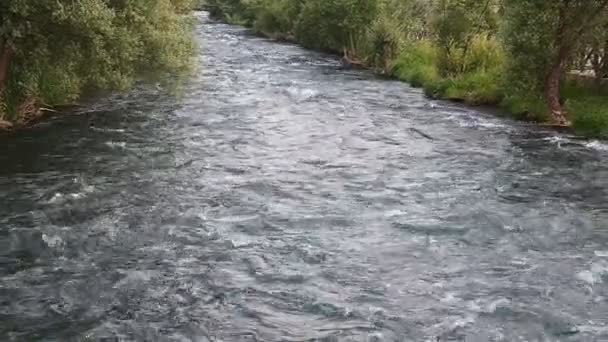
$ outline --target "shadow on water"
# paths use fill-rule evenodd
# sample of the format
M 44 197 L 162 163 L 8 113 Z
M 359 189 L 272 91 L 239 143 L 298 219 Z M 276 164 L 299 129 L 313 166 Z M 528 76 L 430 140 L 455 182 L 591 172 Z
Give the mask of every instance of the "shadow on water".
M 134 340 L 139 341 L 593 341 L 608 339 L 608 207 L 608 147 L 604 142 L 582 140 L 457 105 L 426 99 L 421 92 L 402 83 L 380 79 L 366 72 L 341 70 L 336 59 L 287 44 L 275 44 L 227 24 L 209 24 L 203 13 L 196 31 L 201 41 L 200 69 L 179 99 L 145 87 L 86 105 L 73 115 L 58 117 L 31 130 L 1 137 L 0 175 L 0 341 Z

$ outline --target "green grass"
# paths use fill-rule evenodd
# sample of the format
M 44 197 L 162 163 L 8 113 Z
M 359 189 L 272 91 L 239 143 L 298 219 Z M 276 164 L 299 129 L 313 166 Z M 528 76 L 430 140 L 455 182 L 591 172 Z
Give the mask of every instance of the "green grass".
M 409 44 L 397 58 L 393 65 L 391 72 L 392 76 L 409 83 L 415 87 L 431 88 L 436 84 L 441 81 L 437 67 L 437 51 L 429 42 L 422 42 L 414 44 Z
M 422 87 L 427 95 L 431 97 L 465 102 L 473 105 L 492 104 L 499 104 L 502 99 L 502 72 L 501 63 L 497 62 L 494 66 L 486 68 L 477 68 L 472 71 L 451 77 L 442 77 L 438 69 L 438 50 L 428 42 L 419 42 L 411 45 L 402 52 L 393 64 L 392 75 L 399 79 L 407 82 L 416 87 Z
M 548 109 L 543 97 L 540 95 L 532 91 L 526 91 L 523 89 L 517 89 L 517 87 L 512 86 L 503 89 L 502 100 L 499 105 L 514 116 L 516 119 L 528 121 L 541 122 L 545 122 L 549 121 Z
M 477 72 L 467 73 L 454 78 L 449 79 L 448 86 L 440 96 L 442 98 L 462 101 L 474 105 L 482 105 L 486 104 L 493 105 L 500 103 L 502 96 L 501 82 L 500 75 L 491 72 L 483 71 L 475 71 Z
M 573 127 L 577 133 L 585 136 L 608 139 L 608 96 L 596 95 L 580 95 L 566 100 L 566 108 L 573 122 Z

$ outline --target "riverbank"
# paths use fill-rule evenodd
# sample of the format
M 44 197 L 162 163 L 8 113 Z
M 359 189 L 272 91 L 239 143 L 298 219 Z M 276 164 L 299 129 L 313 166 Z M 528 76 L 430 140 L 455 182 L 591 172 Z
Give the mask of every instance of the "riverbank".
M 248 27 L 257 34 L 276 40 L 294 42 L 308 48 L 340 55 L 345 62 L 356 61 L 356 66 L 362 66 L 424 89 L 426 95 L 432 98 L 460 102 L 475 106 L 481 105 L 496 107 L 518 119 L 548 125 L 569 127 L 579 135 L 596 138 L 608 138 L 608 86 L 595 86 L 594 82 L 579 82 L 564 71 L 559 96 L 564 118 L 560 120 L 549 108 L 543 91 L 531 91 L 529 85 L 524 85 L 523 76 L 513 75 L 511 59 L 495 32 L 477 30 L 466 38 L 453 36 L 452 27 L 414 29 L 400 27 L 399 20 L 403 14 L 388 13 L 386 8 L 376 8 L 363 4 L 358 4 L 360 8 L 342 8 L 335 2 L 324 4 L 309 1 L 304 5 L 297 6 L 284 1 L 230 2 L 216 0 L 207 2 L 207 9 L 214 18 L 232 24 Z M 430 38 L 431 34 L 446 34 L 448 40 L 457 38 L 466 40 L 464 44 L 442 46 L 440 39 Z M 447 21 L 446 26 L 453 26 L 453 22 Z M 418 36 L 405 38 L 407 34 Z M 339 26 L 332 22 L 343 22 Z

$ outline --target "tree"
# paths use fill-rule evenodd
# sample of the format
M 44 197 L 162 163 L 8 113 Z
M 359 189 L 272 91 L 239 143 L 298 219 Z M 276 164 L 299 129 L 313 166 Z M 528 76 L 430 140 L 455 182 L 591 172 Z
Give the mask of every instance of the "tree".
M 183 15 L 191 8 L 192 0 L 51 0 L 47 1 L 29 0 L 2 0 L 0 4 L 0 90 L 4 97 L 5 115 L 14 120 L 24 119 L 19 111 L 19 103 L 26 101 L 55 105 L 75 100 L 85 88 L 98 89 L 124 89 L 137 79 L 154 74 L 160 76 L 187 71 L 194 46 L 187 18 Z
M 600 84 L 603 78 L 608 77 L 608 15 L 603 25 L 598 25 L 596 29 L 592 31 L 590 38 L 588 60 L 594 72 L 595 78 L 597 83 Z
M 467 71 L 467 65 L 466 61 L 473 41 L 477 36 L 483 33 L 496 34 L 497 19 L 495 15 L 497 8 L 494 0 L 439 0 L 436 5 L 432 25 L 435 41 L 441 52 L 439 69 L 445 75 L 451 75 L 463 73 Z
M 608 0 L 556 0 L 552 1 L 536 0 L 511 0 L 505 2 L 505 43 L 512 59 L 511 72 L 528 80 L 528 89 L 542 92 L 549 113 L 554 123 L 561 125 L 570 125 L 569 121 L 565 115 L 560 98 L 561 88 L 561 81 L 567 65 L 580 46 L 580 37 L 585 35 L 591 30 L 605 17 Z
M 296 24 L 296 36 L 305 46 L 318 49 L 330 50 L 354 54 L 357 49 L 358 40 L 377 16 L 379 8 L 378 0 L 306 0 Z

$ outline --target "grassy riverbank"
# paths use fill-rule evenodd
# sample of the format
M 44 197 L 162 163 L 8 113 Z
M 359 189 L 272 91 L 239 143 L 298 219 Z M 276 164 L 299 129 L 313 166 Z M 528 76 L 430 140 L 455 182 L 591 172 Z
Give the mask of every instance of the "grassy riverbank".
M 582 65 L 589 65 L 591 56 L 601 63 L 599 69 L 608 67 L 608 52 L 596 39 L 605 33 L 581 31 L 577 45 L 568 45 L 568 55 L 564 57 L 561 52 L 569 42 L 546 43 L 559 38 L 553 30 L 560 22 L 543 22 L 549 28 L 545 30 L 530 26 L 529 20 L 535 21 L 540 10 L 550 16 L 556 9 L 552 7 L 529 8 L 524 5 L 505 5 L 501 0 L 473 1 L 442 0 L 435 3 L 415 0 L 305 0 L 301 1 L 279 0 L 207 0 L 205 5 L 213 17 L 232 23 L 249 27 L 256 32 L 275 39 L 295 41 L 305 47 L 342 55 L 345 61 L 359 64 L 423 88 L 428 96 L 471 104 L 499 106 L 520 119 L 557 124 L 571 124 L 577 133 L 592 137 L 608 138 L 608 87 L 600 85 L 600 80 L 576 81 L 568 76 L 570 71 Z M 602 15 L 588 19 L 602 25 L 608 21 L 603 9 L 598 9 Z M 558 70 L 552 61 L 559 55 Z M 570 11 L 584 11 L 581 7 Z M 559 78 L 553 77 L 557 69 Z

